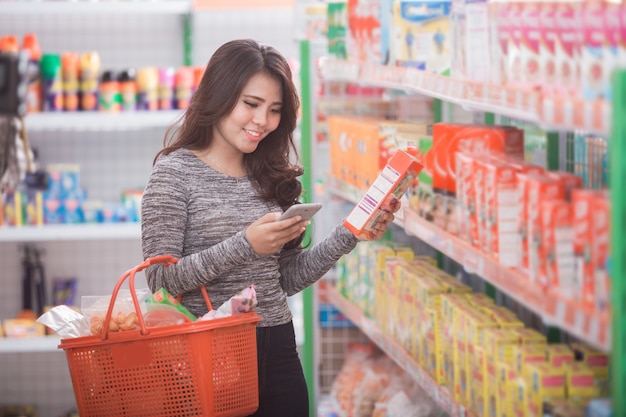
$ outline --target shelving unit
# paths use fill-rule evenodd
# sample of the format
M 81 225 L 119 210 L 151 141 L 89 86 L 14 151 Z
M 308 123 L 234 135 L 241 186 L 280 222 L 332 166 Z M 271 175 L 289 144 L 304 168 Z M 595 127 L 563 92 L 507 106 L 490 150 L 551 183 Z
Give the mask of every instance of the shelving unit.
M 58 348 L 61 338 L 57 336 L 43 336 L 45 337 L 27 338 L 14 338 L 16 339 L 4 338 L 0 338 L 0 354 L 17 353 L 53 352 L 64 352 Z
M 75 241 L 96 239 L 100 240 L 107 239 L 138 239 L 140 236 L 140 223 L 103 223 L 101 224 L 77 224 L 34 226 L 8 227 L 0 228 L 0 242 L 39 242 L 62 241 Z
M 563 101 L 542 95 L 536 91 L 527 91 L 446 77 L 414 69 L 347 61 L 326 57 L 320 61 L 320 73 L 324 81 L 355 83 L 361 85 L 386 88 L 413 94 L 420 94 L 460 106 L 465 110 L 507 117 L 526 122 L 550 132 L 581 130 L 610 137 L 611 161 L 611 184 L 619 184 L 623 179 L 623 161 L 624 123 L 619 114 L 623 115 L 625 73 L 616 76 L 615 89 L 620 93 L 612 107 L 608 102 L 579 100 Z M 613 283 L 613 317 L 583 308 L 579 303 L 566 299 L 552 291 L 545 291 L 532 283 L 524 273 L 501 265 L 498 260 L 420 217 L 413 211 L 406 208 L 396 215 L 398 223 L 409 236 L 413 236 L 462 266 L 466 272 L 476 275 L 538 316 L 546 327 L 560 329 L 575 338 L 612 355 L 612 386 L 615 392 L 624 392 L 626 373 L 622 358 L 625 351 L 626 329 L 624 325 L 624 289 L 621 283 Z M 450 415 L 468 415 L 465 411 L 452 401 L 448 392 L 435 384 L 395 342 L 386 338 L 362 312 L 335 290 L 329 296 L 334 304 L 345 314 L 375 343 L 419 382 Z M 622 237 L 624 209 L 622 195 L 612 193 L 612 276 L 619 277 L 624 274 L 623 255 L 625 248 Z M 365 191 L 353 189 L 332 179 L 328 179 L 330 192 L 341 199 L 356 203 Z M 612 397 L 614 415 L 624 415 L 626 408 L 625 400 L 618 395 Z
M 465 110 L 472 111 L 493 113 L 533 123 L 547 130 L 570 130 L 579 129 L 604 134 L 610 132 L 611 114 L 611 107 L 604 101 L 560 100 L 543 96 L 536 91 L 519 89 L 464 80 L 443 76 L 411 68 L 395 67 L 327 58 L 321 61 L 320 70 L 325 81 L 347 81 L 421 94 L 462 106 Z
M 88 1 L 82 2 L 64 0 L 60 1 L 39 1 L 35 3 L 28 1 L 14 1 L 0 2 L 0 14 L 8 13 L 13 14 L 55 14 L 66 15 L 92 13 L 113 13 L 120 14 L 145 13 L 148 9 L 151 13 L 174 14 L 182 14 L 192 11 L 192 2 L 188 0 L 144 0 L 119 2 L 115 1 L 99 2 Z
M 80 131 L 84 132 L 93 131 L 103 132 L 112 131 L 125 131 L 140 130 L 150 128 L 165 128 L 175 122 L 182 113 L 177 110 L 165 110 L 161 111 L 142 111 L 113 113 L 91 112 L 39 113 L 30 114 L 24 120 L 25 125 L 29 132 L 66 131 Z
M 450 417 L 470 417 L 464 408 L 456 403 L 447 389 L 437 384 L 429 374 L 425 372 L 405 350 L 392 339 L 383 334 L 377 326 L 361 312 L 361 310 L 344 297 L 334 287 L 330 287 L 325 290 L 330 301 L 348 318 L 374 343 L 390 358 L 410 375 Z

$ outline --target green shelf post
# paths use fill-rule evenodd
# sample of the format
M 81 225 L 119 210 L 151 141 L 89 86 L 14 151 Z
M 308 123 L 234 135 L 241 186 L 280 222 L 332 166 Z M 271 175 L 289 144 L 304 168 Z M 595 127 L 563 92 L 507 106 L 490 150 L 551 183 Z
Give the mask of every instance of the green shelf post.
M 613 416 L 626 416 L 626 347 L 626 283 L 623 279 L 626 275 L 626 242 L 623 237 L 626 229 L 626 194 L 618 188 L 626 176 L 626 165 L 624 161 L 626 154 L 626 91 L 626 71 L 622 70 L 613 74 L 613 92 L 611 130 L 609 146 L 610 182 L 613 186 L 611 192 L 611 259 L 610 274 L 612 278 L 611 301 L 612 305 L 611 318 L 611 332 L 612 336 L 611 357 L 611 381 L 613 412 Z
M 496 286 L 489 282 L 485 281 L 484 282 L 485 289 L 484 287 L 485 292 L 488 296 L 494 300 L 496 300 L 497 296 L 497 290 Z M 490 112 L 485 112 L 483 115 L 483 120 L 485 124 L 491 126 L 495 125 L 496 121 L 495 114 Z
M 546 132 L 546 139 L 547 159 L 546 164 L 547 170 L 552 171 L 556 171 L 560 169 L 559 158 L 559 144 L 560 136 L 559 132 Z
M 306 40 L 300 40 L 300 55 L 301 65 L 300 70 L 301 92 L 301 118 L 300 123 L 301 135 L 300 154 L 304 172 L 302 179 L 302 184 L 304 192 L 303 199 L 308 202 L 312 201 L 313 184 L 312 179 L 312 140 L 311 136 L 312 122 L 311 118 L 314 111 L 312 107 L 311 84 L 311 74 L 310 43 Z M 315 387 L 314 344 L 314 325 L 315 321 L 314 306 L 314 290 L 312 286 L 302 291 L 304 341 L 301 353 L 301 359 L 309 394 L 309 415 L 315 416 Z
M 550 171 L 556 171 L 560 169 L 559 158 L 559 148 L 560 132 L 546 132 L 546 147 L 547 153 L 546 168 Z M 549 343 L 559 343 L 562 338 L 562 331 L 557 327 L 552 327 L 548 326 L 546 329 L 546 336 Z
M 192 26 L 192 12 L 182 14 L 183 41 L 183 66 L 191 66 L 193 61 L 192 56 L 192 33 L 193 35 Z

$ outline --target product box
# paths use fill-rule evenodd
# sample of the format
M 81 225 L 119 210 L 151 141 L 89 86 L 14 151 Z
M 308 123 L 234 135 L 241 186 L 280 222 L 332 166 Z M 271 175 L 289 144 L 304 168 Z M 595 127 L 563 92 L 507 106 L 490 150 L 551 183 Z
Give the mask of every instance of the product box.
M 538 56 L 539 70 L 539 82 L 541 87 L 541 91 L 547 95 L 554 96 L 554 86 L 560 81 L 557 81 L 556 54 L 555 50 L 557 36 L 556 21 L 556 10 L 557 5 L 556 1 L 543 1 L 537 3 L 539 7 L 539 52 Z
M 424 368 L 429 375 L 431 375 L 437 384 L 444 384 L 445 374 L 443 364 L 443 358 L 441 336 L 439 327 L 439 323 L 441 316 L 441 312 L 430 308 L 423 309 L 422 319 L 423 335 L 422 339 L 423 355 L 423 360 Z
M 456 395 L 455 390 L 455 368 L 459 368 L 455 364 L 455 352 L 457 344 L 459 324 L 464 310 L 469 310 L 473 309 L 467 297 L 463 294 L 446 294 L 442 296 L 442 317 L 440 329 L 442 337 L 443 349 L 442 353 L 443 357 L 443 364 L 445 375 L 444 384 L 453 395 Z
M 611 70 L 608 66 L 609 62 L 606 46 L 608 42 L 608 38 L 606 26 L 606 6 L 607 2 L 601 1 L 583 1 L 581 8 L 582 39 L 581 52 L 581 73 L 582 97 L 587 100 L 592 100 L 603 98 L 605 94 L 605 85 L 610 82 Z
M 545 260 L 541 255 L 541 248 L 542 243 L 541 239 L 542 215 L 542 201 L 553 199 L 564 199 L 564 188 L 562 182 L 548 176 L 542 175 L 530 175 L 527 181 L 527 194 L 528 198 L 526 208 L 526 219 L 528 226 L 527 244 L 528 250 L 528 275 L 531 282 L 541 284 L 539 273 Z
M 564 197 L 567 201 L 571 201 L 571 194 L 572 190 L 584 187 L 583 186 L 583 181 L 581 176 L 576 174 L 565 171 L 546 171 L 547 175 L 556 179 L 563 183 L 564 191 Z
M 513 411 L 513 404 L 516 392 L 514 390 L 514 382 L 517 376 L 514 370 L 514 362 L 498 361 L 496 363 L 497 381 L 494 394 L 493 395 L 493 401 L 490 400 L 490 407 L 495 406 L 495 414 L 490 414 L 498 417 L 505 416 L 514 416 Z
M 576 290 L 575 285 L 575 266 L 573 237 L 574 233 L 573 224 L 573 205 L 568 201 L 557 199 L 542 201 L 542 239 L 541 256 L 544 261 L 539 273 L 539 280 L 544 289 L 555 289 L 564 296 L 571 299 Z
M 554 366 L 561 366 L 566 365 L 574 361 L 575 359 L 574 353 L 570 346 L 566 344 L 556 343 L 550 343 L 545 346 L 546 355 L 546 359 L 548 363 Z
M 529 363 L 525 369 L 524 378 L 527 384 L 528 412 L 527 417 L 544 417 L 543 408 L 544 401 L 554 398 L 565 398 L 566 394 L 565 385 L 565 368 L 552 365 L 544 362 L 545 363 Z
M 542 3 L 538 1 L 522 1 L 521 4 L 521 17 L 519 22 L 520 28 L 519 57 L 520 57 L 521 77 L 519 84 L 520 87 L 531 89 L 542 86 L 540 48 L 542 35 L 541 20 L 540 21 Z
M 573 361 L 567 364 L 566 369 L 565 381 L 566 385 L 566 394 L 569 399 L 580 399 L 589 400 L 598 396 L 598 388 L 595 383 L 593 370 L 586 364 L 582 362 L 575 362 Z
M 556 95 L 563 97 L 581 97 L 581 48 L 579 32 L 581 27 L 581 14 L 582 0 L 573 0 L 563 2 L 556 0 L 554 21 L 556 30 L 555 53 L 555 78 L 554 91 Z
M 517 334 L 519 338 L 520 344 L 525 345 L 543 345 L 547 344 L 547 339 L 545 335 L 534 329 L 530 328 L 512 328 L 511 331 Z
M 328 55 L 340 59 L 346 59 L 347 57 L 346 44 L 347 22 L 347 2 L 345 0 L 341 1 L 329 1 L 327 5 L 327 27 L 328 49 Z
M 509 32 L 507 51 L 507 86 L 514 87 L 518 87 L 523 86 L 523 72 L 521 51 L 523 38 L 522 37 L 524 25 L 522 20 L 523 14 L 523 6 L 524 2 L 519 1 L 508 2 L 507 9 Z
M 400 200 L 403 196 L 411 184 L 417 177 L 423 166 L 413 157 L 404 151 L 397 151 L 389 160 L 386 166 L 380 173 L 377 178 L 344 221 L 343 224 L 356 235 L 369 232 L 373 229 L 380 214 L 378 209 L 385 204 L 389 204 L 392 199 Z
M 489 305 L 480 306 L 480 310 L 484 312 L 494 319 L 498 324 L 500 329 L 504 330 L 510 328 L 523 328 L 524 324 L 515 313 L 506 307 L 498 305 L 492 303 Z
M 594 381 L 598 389 L 598 396 L 609 396 L 609 357 L 606 353 L 599 351 L 581 343 L 572 343 L 571 347 L 575 354 L 576 360 L 587 364 L 592 370 L 594 374 Z
M 496 85 L 506 85 L 508 81 L 508 55 L 511 33 L 511 27 L 509 13 L 510 1 L 496 0 L 488 2 L 489 14 L 490 36 L 489 48 L 490 54 L 490 78 L 492 83 Z
M 572 191 L 572 201 L 574 213 L 573 228 L 574 226 L 573 245 L 574 254 L 576 265 L 575 286 L 574 299 L 580 299 L 585 306 L 589 308 L 594 308 L 596 299 L 595 288 L 591 259 L 592 259 L 593 225 L 593 203 L 594 199 L 603 195 L 606 191 L 590 189 L 576 189 Z
M 488 354 L 484 346 L 473 346 L 473 354 L 470 360 L 471 377 L 469 381 L 470 383 L 470 396 L 468 408 L 474 416 L 481 417 L 487 416 L 486 411 L 489 407 L 487 402 L 488 398 L 487 390 L 488 386 L 487 363 L 487 358 Z
M 347 0 L 347 17 L 348 27 L 346 43 L 347 56 L 349 60 L 365 63 L 379 64 L 383 63 L 381 40 L 380 34 L 381 26 L 380 18 L 381 4 L 381 0 Z
M 449 18 L 452 2 L 444 0 L 396 0 L 394 4 L 394 17 L 393 21 L 394 35 L 391 39 L 391 54 L 390 65 L 410 67 L 440 74 L 450 69 L 450 23 Z
M 590 269 L 593 274 L 593 282 L 595 298 L 595 310 L 606 313 L 610 312 L 611 297 L 611 278 L 607 266 L 607 262 L 609 254 L 611 205 L 609 195 L 604 193 L 595 197 L 592 202 L 591 263 Z
M 486 314 L 476 310 L 469 312 L 465 315 L 465 322 L 467 341 L 467 350 L 465 358 L 465 374 L 469 379 L 472 376 L 472 362 L 476 357 L 475 352 L 477 348 L 482 348 L 485 344 L 485 333 L 488 328 L 498 328 L 497 322 Z M 470 379 L 464 381 L 461 376 L 461 383 L 468 387 L 464 403 L 468 408 L 472 405 L 471 391 L 472 382 Z M 481 392 L 485 388 L 481 386 Z
M 515 345 L 514 350 L 515 372 L 519 375 L 523 375 L 526 368 L 529 364 L 546 361 L 545 344 L 537 344 L 521 345 Z
M 503 265 L 509 267 L 514 267 L 517 262 L 516 252 L 517 220 L 516 206 L 517 202 L 517 191 L 516 172 L 514 168 L 494 160 L 488 160 L 485 165 L 485 204 L 486 214 L 485 235 L 486 239 L 484 249 L 485 253 L 492 255 Z

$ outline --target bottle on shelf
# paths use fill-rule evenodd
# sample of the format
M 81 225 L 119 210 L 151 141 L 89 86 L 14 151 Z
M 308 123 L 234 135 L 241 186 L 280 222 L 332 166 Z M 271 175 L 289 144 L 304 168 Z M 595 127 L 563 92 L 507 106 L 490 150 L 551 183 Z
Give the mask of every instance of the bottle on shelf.
M 62 86 L 61 63 L 61 58 L 59 54 L 55 53 L 46 53 L 42 55 L 41 62 L 42 95 L 43 99 L 43 103 L 42 110 L 45 112 L 58 112 L 63 111 L 63 95 Z
M 63 85 L 64 111 L 79 111 L 79 76 L 80 72 L 79 65 L 79 55 L 75 52 L 68 51 L 62 54 L 61 59 Z
M 120 102 L 122 111 L 135 111 L 137 108 L 137 95 L 136 72 L 135 68 L 128 68 L 128 69 L 121 71 L 118 78 L 120 93 Z
M 27 69 L 26 109 L 28 113 L 40 112 L 42 109 L 42 95 L 40 71 L 40 63 L 42 52 L 37 36 L 33 33 L 28 33 L 24 35 L 22 43 L 22 50 L 26 51 L 29 55 Z
M 98 110 L 98 82 L 101 63 L 99 53 L 96 51 L 81 53 L 79 62 L 80 74 L 80 110 L 85 111 L 94 111 Z
M 120 111 L 120 92 L 117 74 L 111 70 L 107 70 L 102 72 L 99 85 L 98 94 L 98 110 L 102 112 L 116 113 Z
M 158 90 L 159 80 L 158 69 L 154 67 L 143 67 L 138 70 L 136 78 L 138 90 L 138 109 L 141 110 L 150 110 L 148 111 L 158 110 L 159 106 L 158 95 Z

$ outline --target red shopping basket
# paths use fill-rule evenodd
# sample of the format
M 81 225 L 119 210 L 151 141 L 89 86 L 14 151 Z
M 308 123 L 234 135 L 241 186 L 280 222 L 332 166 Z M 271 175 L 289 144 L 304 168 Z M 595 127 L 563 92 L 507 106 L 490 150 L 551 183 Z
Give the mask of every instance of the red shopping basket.
M 59 348 L 65 351 L 80 417 L 179 417 L 188 416 L 217 417 L 237 417 L 252 414 L 258 407 L 258 378 L 256 344 L 256 327 L 261 318 L 253 312 L 217 319 L 151 328 L 146 327 L 134 286 L 134 274 L 157 262 L 169 265 L 178 261 L 169 255 L 149 259 L 124 274 L 117 283 L 113 291 L 101 335 L 62 339 Z M 118 292 L 126 277 L 141 329 L 110 333 L 108 329 Z M 208 308 L 212 308 L 206 289 L 201 287 Z

